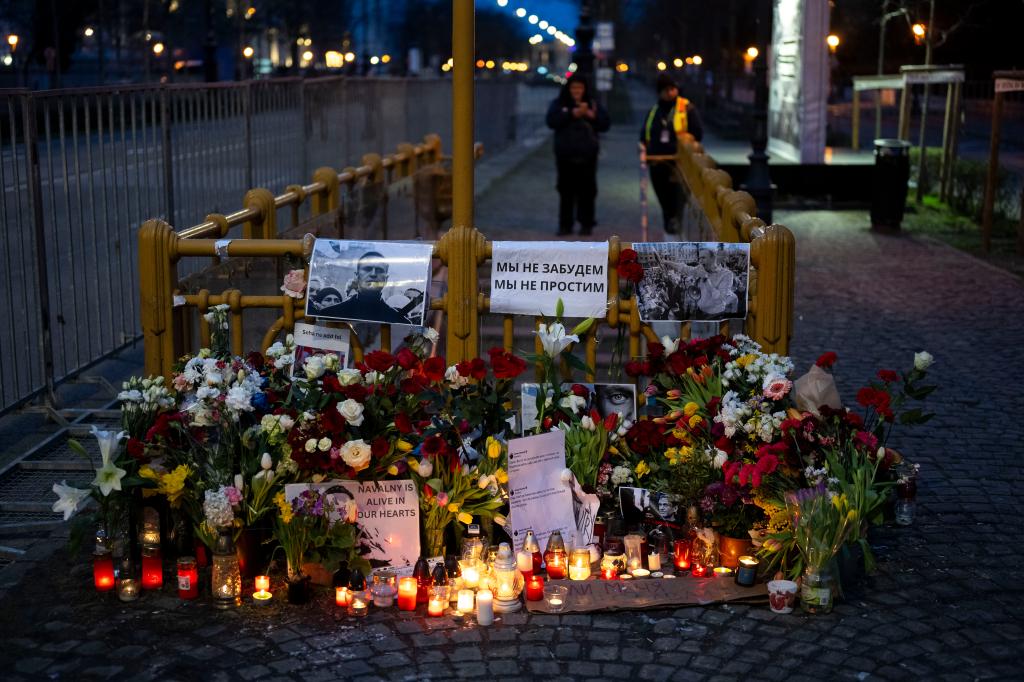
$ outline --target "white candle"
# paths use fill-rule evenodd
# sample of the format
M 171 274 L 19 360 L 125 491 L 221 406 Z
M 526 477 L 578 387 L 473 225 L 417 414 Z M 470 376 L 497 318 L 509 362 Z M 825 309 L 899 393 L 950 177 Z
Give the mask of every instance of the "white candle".
M 475 588 L 479 585 L 480 575 L 478 568 L 474 566 L 468 566 L 463 569 L 462 577 L 466 588 Z
M 659 553 L 654 552 L 649 554 L 648 558 L 649 570 L 653 572 L 661 570 L 661 557 Z
M 476 594 L 477 610 L 477 621 L 479 625 L 486 626 L 493 624 L 494 617 L 492 593 L 488 590 L 481 590 Z
M 470 589 L 461 589 L 458 593 L 457 609 L 464 614 L 472 612 L 474 608 L 474 592 Z

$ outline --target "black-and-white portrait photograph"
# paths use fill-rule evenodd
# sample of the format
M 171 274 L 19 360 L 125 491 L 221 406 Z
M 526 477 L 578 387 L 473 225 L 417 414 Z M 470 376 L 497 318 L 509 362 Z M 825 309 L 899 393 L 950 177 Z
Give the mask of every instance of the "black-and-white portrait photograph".
M 633 384 L 606 384 L 584 383 L 579 385 L 587 388 L 588 396 L 578 406 L 574 413 L 579 415 L 590 414 L 591 409 L 595 409 L 602 419 L 613 413 L 621 414 L 622 420 L 637 421 L 636 388 Z M 538 414 L 537 397 L 540 385 L 534 383 L 523 383 L 521 387 L 521 431 L 524 435 L 535 428 Z M 567 383 L 562 385 L 562 390 L 567 396 L 572 393 L 572 384 Z M 557 406 L 564 411 L 570 409 L 564 406 Z M 549 392 L 549 399 L 553 392 Z
M 644 488 L 623 486 L 619 488 L 619 500 L 622 517 L 627 526 L 640 524 L 649 525 L 676 525 L 678 521 L 679 509 L 669 493 L 654 491 Z
M 644 270 L 643 278 L 638 287 L 638 303 L 640 318 L 644 321 L 719 321 L 729 319 L 741 319 L 746 317 L 749 276 L 749 244 L 710 242 L 674 242 L 670 243 L 640 243 L 633 245 Z
M 431 274 L 432 246 L 428 244 L 317 239 L 311 260 L 306 312 L 308 317 L 394 324 L 421 325 L 425 314 Z

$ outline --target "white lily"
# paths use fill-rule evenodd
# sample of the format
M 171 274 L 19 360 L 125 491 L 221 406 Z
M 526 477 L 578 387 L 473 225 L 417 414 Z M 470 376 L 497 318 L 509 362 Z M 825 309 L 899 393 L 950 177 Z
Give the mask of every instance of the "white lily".
M 580 338 L 576 335 L 567 335 L 564 325 L 558 322 L 548 325 L 540 324 L 536 333 L 540 337 L 544 351 L 548 356 L 554 358 L 572 343 L 578 343 Z
M 661 343 L 664 348 L 664 354 L 669 355 L 677 351 L 679 346 L 680 341 L 678 338 L 674 340 L 667 335 L 661 337 Z
M 85 499 L 89 497 L 92 492 L 88 489 L 79 489 L 74 487 L 68 486 L 65 480 L 60 483 L 54 483 L 52 489 L 59 499 L 52 505 L 52 511 L 64 513 L 64 521 L 68 521 L 79 509 Z
M 110 460 L 112 456 L 116 451 L 116 448 L 120 440 L 124 438 L 128 433 L 124 431 L 117 432 L 111 431 L 104 431 L 97 429 L 94 424 L 91 429 L 91 434 L 96 437 L 104 463 Z
M 97 474 L 91 485 L 98 487 L 103 496 L 108 496 L 112 490 L 121 490 L 121 479 L 127 474 L 126 470 L 117 467 L 112 458 L 115 452 L 119 441 L 125 436 L 127 432 L 100 431 L 93 425 L 91 433 L 97 438 L 102 458 L 102 466 L 96 469 Z

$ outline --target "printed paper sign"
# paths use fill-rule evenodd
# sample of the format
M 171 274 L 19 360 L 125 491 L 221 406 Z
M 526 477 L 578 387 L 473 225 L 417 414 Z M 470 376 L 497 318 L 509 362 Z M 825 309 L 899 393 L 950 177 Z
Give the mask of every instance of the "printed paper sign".
M 509 521 L 516 551 L 521 549 L 528 530 L 532 530 L 542 550 L 552 532 L 559 531 L 567 542 L 573 537 L 576 527 L 570 488 L 561 482 L 561 474 L 565 467 L 565 444 L 564 433 L 560 430 L 508 441 L 508 460 L 510 511 Z
M 604 242 L 556 242 L 494 241 L 492 250 L 491 299 L 490 311 L 496 313 L 554 316 L 558 298 L 564 302 L 564 317 L 604 317 L 608 302 L 608 244 Z
M 394 480 L 374 482 L 364 482 L 344 480 L 332 480 L 319 483 L 298 483 L 285 485 L 285 497 L 289 500 L 296 498 L 305 490 L 312 488 L 328 492 L 334 500 L 337 507 L 343 508 L 346 501 L 355 500 L 358 510 L 357 523 L 363 534 L 363 554 L 374 567 L 389 565 L 397 568 L 414 565 L 420 554 L 419 516 L 420 510 L 417 490 L 413 480 Z
M 311 356 L 332 353 L 339 356 L 340 367 L 346 367 L 349 354 L 350 343 L 349 338 L 350 331 L 346 329 L 336 329 L 320 325 L 301 323 L 296 323 L 293 335 L 295 346 L 295 357 L 292 367 L 292 376 L 301 375 L 304 363 Z

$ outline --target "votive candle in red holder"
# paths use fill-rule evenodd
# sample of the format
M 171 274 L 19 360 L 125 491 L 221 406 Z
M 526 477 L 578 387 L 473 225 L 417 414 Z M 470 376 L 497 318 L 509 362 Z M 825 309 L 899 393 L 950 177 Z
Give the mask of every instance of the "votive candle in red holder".
M 559 553 L 555 553 L 550 556 L 547 562 L 546 567 L 547 574 L 550 579 L 564 579 L 566 575 L 567 559 L 564 552 Z
M 404 577 L 399 579 L 397 602 L 398 600 L 398 609 L 406 611 L 415 611 L 417 602 L 418 582 L 415 577 Z
M 160 589 L 163 584 L 163 573 L 162 558 L 159 549 L 155 548 L 143 548 L 142 557 L 142 587 L 145 589 Z
M 115 585 L 114 568 L 111 552 L 101 552 L 94 555 L 93 568 L 94 584 L 97 591 L 104 592 L 112 590 Z
M 684 570 L 689 570 L 691 563 L 690 557 L 691 545 L 687 539 L 674 540 L 674 564 L 677 569 Z
M 708 573 L 708 567 L 703 565 L 699 563 L 693 563 L 693 567 L 691 573 L 692 577 L 707 577 Z
M 618 580 L 618 571 L 616 567 L 612 566 L 612 567 L 601 568 L 601 576 L 603 580 Z
M 543 599 L 544 585 L 544 579 L 539 575 L 533 574 L 526 583 L 526 599 L 529 601 L 539 601 Z
M 346 586 L 336 587 L 336 605 L 340 607 L 348 607 L 352 602 L 354 594 L 349 587 Z
M 197 560 L 193 557 L 189 556 L 179 557 L 177 561 L 177 575 L 178 595 L 180 599 L 187 600 L 196 599 L 199 593 Z

